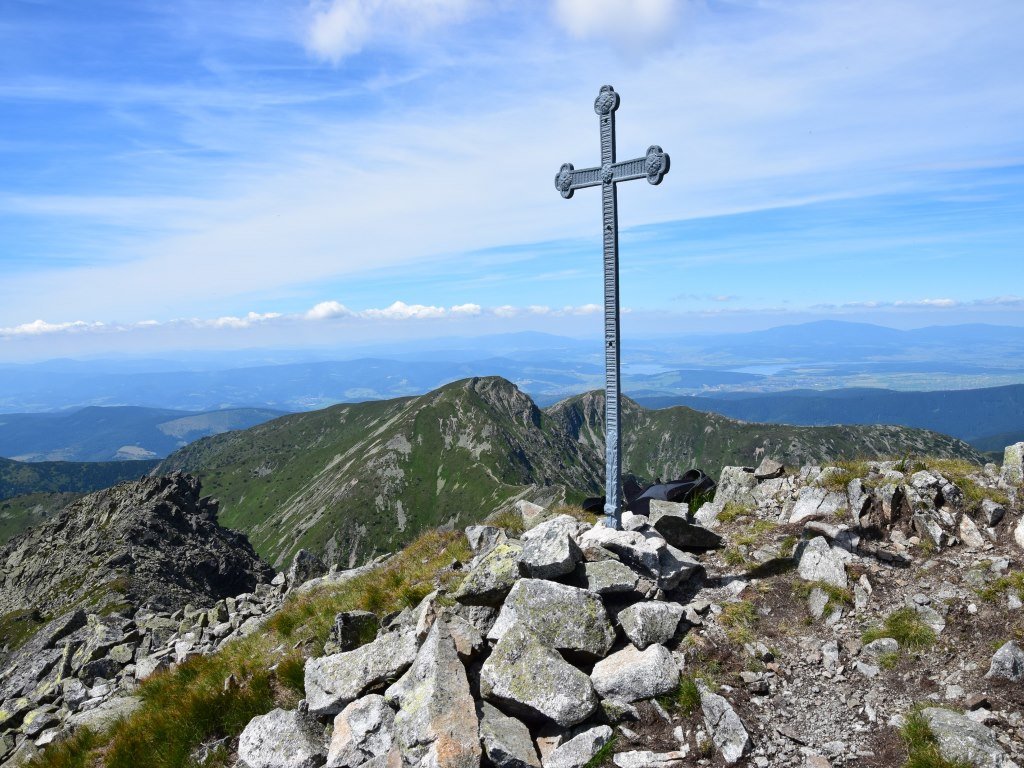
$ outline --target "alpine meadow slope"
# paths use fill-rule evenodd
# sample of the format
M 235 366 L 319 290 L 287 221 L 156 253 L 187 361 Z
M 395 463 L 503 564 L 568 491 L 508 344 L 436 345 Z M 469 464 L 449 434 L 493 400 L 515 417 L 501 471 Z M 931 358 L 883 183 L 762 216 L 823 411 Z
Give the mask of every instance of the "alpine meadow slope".
M 550 505 L 599 494 L 603 486 L 603 394 L 590 392 L 542 409 L 511 383 L 498 377 L 464 379 L 419 397 L 333 406 L 324 410 L 286 416 L 246 430 L 204 438 L 171 455 L 154 470 L 154 475 L 183 470 L 200 476 L 206 491 L 220 499 L 220 523 L 245 532 L 258 552 L 279 568 L 301 547 L 325 555 L 325 559 L 353 566 L 411 541 L 419 531 L 438 526 L 465 526 L 523 498 Z M 858 457 L 901 457 L 909 454 L 966 459 L 981 464 L 983 457 L 964 442 L 935 433 L 899 427 L 796 427 L 750 424 L 681 407 L 649 411 L 624 399 L 624 469 L 646 479 L 667 478 L 696 465 L 715 476 L 723 465 L 756 463 L 770 455 L 790 465 Z

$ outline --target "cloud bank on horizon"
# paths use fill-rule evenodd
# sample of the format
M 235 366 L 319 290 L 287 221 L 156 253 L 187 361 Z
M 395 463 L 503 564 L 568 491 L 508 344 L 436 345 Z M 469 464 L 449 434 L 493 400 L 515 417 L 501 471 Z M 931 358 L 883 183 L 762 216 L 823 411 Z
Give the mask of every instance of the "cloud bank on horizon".
M 118 0 L 100 6 L 15 0 L 0 9 L 0 164 L 0 357 L 45 357 L 57 337 L 96 338 L 91 349 L 119 349 L 130 338 L 158 344 L 232 343 L 231 331 L 302 327 L 311 341 L 332 322 L 392 336 L 480 329 L 590 331 L 601 294 L 599 202 L 594 194 L 561 200 L 550 181 L 561 162 L 592 165 L 598 156 L 597 127 L 590 105 L 599 85 L 610 81 L 623 96 L 617 129 L 620 156 L 631 156 L 658 142 L 673 156 L 673 171 L 658 189 L 632 184 L 620 196 L 622 295 L 636 330 L 743 330 L 781 321 L 831 316 L 907 325 L 980 321 L 1024 324 L 1018 269 L 1024 224 L 1024 62 L 1024 5 L 1014 0 L 767 1 L 621 0 L 352 0 L 139 4 Z

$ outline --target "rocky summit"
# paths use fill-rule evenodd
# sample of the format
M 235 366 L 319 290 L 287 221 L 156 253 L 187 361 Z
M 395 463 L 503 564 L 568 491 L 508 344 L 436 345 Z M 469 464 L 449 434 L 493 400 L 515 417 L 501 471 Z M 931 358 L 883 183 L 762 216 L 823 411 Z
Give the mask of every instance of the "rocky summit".
M 51 519 L 32 528 L 0 549 L 0 616 L 18 610 L 35 611 L 45 618 L 78 606 L 99 614 L 154 599 L 173 611 L 188 604 L 208 605 L 219 599 L 252 590 L 258 582 L 270 580 L 274 573 L 254 552 L 244 537 L 217 524 L 217 500 L 201 496 L 199 480 L 181 473 L 121 484 L 82 498 Z
M 195 681 L 197 658 L 224 659 L 211 672 L 209 700 L 224 708 L 261 668 L 278 671 L 293 693 L 267 691 L 263 710 L 196 730 L 176 764 L 257 768 L 524 768 L 617 768 L 895 766 L 1018 768 L 1024 764 L 1024 524 L 1021 512 L 1020 445 L 1008 449 L 1002 468 L 947 460 L 866 461 L 788 469 L 768 459 L 757 467 L 725 467 L 714 499 L 698 507 L 656 501 L 647 515 L 624 514 L 622 530 L 612 530 L 573 508 L 549 509 L 524 501 L 467 531 L 453 550 L 454 534 L 438 534 L 402 553 L 355 571 L 330 571 L 310 553 L 300 553 L 288 574 L 206 611 L 179 611 L 181 624 L 142 650 L 136 644 L 147 617 L 119 615 L 113 638 L 132 653 L 109 646 L 107 621 L 95 615 L 47 646 L 62 652 L 23 677 L 19 697 L 0 706 L 0 735 L 9 765 L 19 765 L 43 748 L 34 765 L 48 766 L 46 744 L 63 741 L 99 766 L 123 749 L 123 733 L 131 731 L 135 751 L 160 721 L 158 690 Z M 99 709 L 88 723 L 100 733 L 114 715 L 127 716 L 119 735 L 81 739 L 83 714 Z M 92 657 L 126 661 L 117 670 L 81 670 L 82 648 L 99 648 Z M 387 613 L 393 593 L 401 593 L 405 608 Z M 159 752 L 136 751 L 145 765 Z

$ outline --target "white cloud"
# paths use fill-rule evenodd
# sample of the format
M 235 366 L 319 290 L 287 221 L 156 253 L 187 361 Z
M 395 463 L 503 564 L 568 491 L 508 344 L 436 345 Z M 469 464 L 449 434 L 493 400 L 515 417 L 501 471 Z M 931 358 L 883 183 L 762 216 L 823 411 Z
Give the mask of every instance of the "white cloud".
M 452 306 L 450 311 L 453 315 L 476 316 L 481 313 L 481 306 L 477 304 L 468 303 L 466 304 Z
M 562 309 L 560 313 L 567 315 L 578 315 L 578 316 L 595 314 L 603 311 L 602 306 L 597 304 L 589 303 L 578 306 L 567 306 Z
M 952 299 L 944 298 L 936 299 L 924 299 L 908 301 L 900 301 L 894 302 L 894 306 L 928 307 L 937 308 L 950 308 L 959 306 L 960 302 Z
M 306 318 L 312 320 L 320 320 L 341 317 L 349 317 L 355 314 L 342 304 L 336 301 L 325 301 L 317 304 L 305 314 Z
M 309 6 L 310 18 L 305 41 L 307 49 L 317 57 L 335 64 L 347 57 L 358 53 L 377 40 L 390 37 L 398 30 L 410 35 L 462 18 L 468 4 L 467 0 L 315 0 Z
M 90 323 L 82 321 L 52 323 L 39 319 L 34 321 L 7 328 L 0 328 L 0 336 L 35 336 L 54 333 L 69 332 L 73 333 L 94 330 L 102 330 L 108 327 L 100 321 Z
M 496 316 L 505 318 L 514 317 L 519 313 L 519 309 L 511 305 L 503 305 L 493 309 L 493 312 Z
M 368 309 L 359 313 L 361 317 L 379 319 L 386 319 L 391 320 L 437 318 L 443 317 L 448 313 L 444 307 L 417 304 L 409 305 L 401 301 L 397 301 L 383 309 Z
M 207 326 L 215 328 L 232 328 L 237 329 L 246 328 L 282 317 L 281 313 L 268 313 L 262 314 L 253 312 L 249 312 L 247 315 L 239 317 L 235 316 L 225 316 L 210 320 L 197 320 L 189 321 L 194 324 L 202 326 Z
M 308 49 L 321 58 L 337 63 L 344 57 L 360 51 L 369 38 L 371 30 L 370 17 L 372 13 L 371 5 L 377 5 L 357 0 L 335 0 L 326 6 L 317 3 L 319 7 L 313 14 L 308 31 L 307 42 Z
M 674 36 L 676 23 L 681 11 L 682 0 L 554 0 L 554 14 L 556 19 L 574 38 L 604 40 L 625 48 L 628 53 L 637 53 L 646 47 L 660 47 L 670 42 Z

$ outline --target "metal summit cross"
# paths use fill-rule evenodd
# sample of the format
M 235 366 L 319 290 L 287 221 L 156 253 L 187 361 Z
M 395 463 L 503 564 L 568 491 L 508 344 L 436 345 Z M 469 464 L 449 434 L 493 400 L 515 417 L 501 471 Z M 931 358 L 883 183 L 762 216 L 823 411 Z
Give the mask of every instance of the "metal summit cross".
M 656 144 L 649 147 L 644 157 L 616 163 L 615 136 L 615 112 L 619 105 L 619 96 L 610 85 L 603 85 L 594 103 L 594 109 L 600 120 L 601 166 L 577 170 L 569 163 L 563 164 L 555 178 L 555 186 L 564 199 L 571 198 L 576 189 L 598 185 L 602 186 L 603 224 L 605 350 L 606 377 L 605 396 L 606 460 L 605 508 L 606 525 L 619 529 L 622 506 L 621 439 L 619 412 L 620 390 L 619 336 L 618 239 L 616 183 L 645 177 L 650 184 L 658 185 L 669 170 L 670 157 Z

